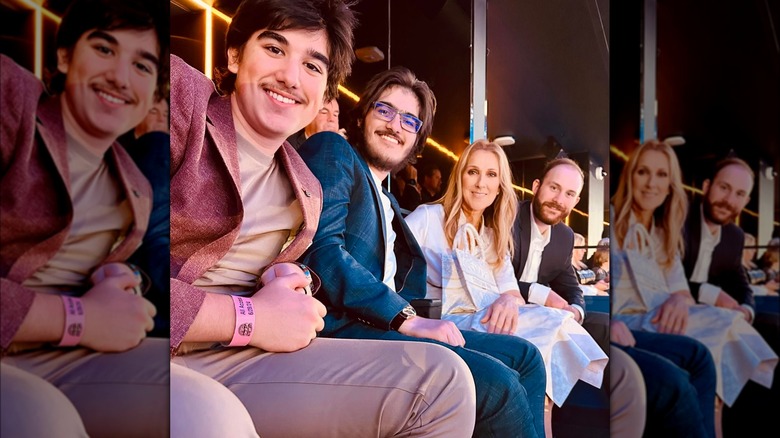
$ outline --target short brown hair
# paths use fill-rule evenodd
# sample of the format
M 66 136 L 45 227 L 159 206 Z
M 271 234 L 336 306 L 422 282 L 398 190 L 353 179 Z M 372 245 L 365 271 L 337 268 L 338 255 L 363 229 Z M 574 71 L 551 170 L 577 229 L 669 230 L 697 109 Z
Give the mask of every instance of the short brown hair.
M 226 36 L 226 49 L 238 49 L 239 59 L 243 48 L 253 33 L 261 29 L 276 30 L 301 29 L 313 31 L 324 30 L 327 36 L 328 46 L 327 86 L 323 101 L 329 101 L 338 97 L 338 86 L 351 72 L 352 63 L 355 57 L 353 50 L 353 29 L 357 23 L 356 15 L 350 8 L 354 2 L 346 0 L 243 0 L 239 6 L 229 26 Z M 218 88 L 222 94 L 231 94 L 235 89 L 236 75 L 224 67 L 216 69 L 215 79 Z

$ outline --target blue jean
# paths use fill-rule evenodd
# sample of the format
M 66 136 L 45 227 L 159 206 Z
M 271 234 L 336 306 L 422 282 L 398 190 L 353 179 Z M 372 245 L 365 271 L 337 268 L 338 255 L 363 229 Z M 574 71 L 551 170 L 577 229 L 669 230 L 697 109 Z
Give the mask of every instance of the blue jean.
M 637 363 L 645 379 L 647 394 L 647 418 L 644 436 L 650 437 L 661 436 L 666 438 L 679 437 L 714 437 L 714 412 L 716 372 L 712 356 L 703 344 L 689 337 L 656 333 L 632 331 L 637 343 L 633 348 L 620 347 Z
M 352 324 L 335 333 L 335 337 L 411 341 L 435 343 L 446 347 L 458 354 L 466 363 L 471 371 L 475 382 L 477 401 L 476 423 L 474 437 L 544 437 L 543 415 L 546 379 L 543 360 L 537 348 L 527 341 L 510 335 L 500 335 L 467 331 L 461 331 L 466 342 L 465 347 L 456 347 L 433 340 L 406 336 L 394 331 L 384 331 L 361 324 Z

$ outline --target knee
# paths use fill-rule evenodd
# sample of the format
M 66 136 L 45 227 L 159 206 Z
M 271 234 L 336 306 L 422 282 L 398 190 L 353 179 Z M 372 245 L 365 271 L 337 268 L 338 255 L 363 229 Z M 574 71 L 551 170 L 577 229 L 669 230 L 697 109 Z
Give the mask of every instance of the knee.
M 170 391 L 171 395 L 170 412 L 170 423 L 171 437 L 194 437 L 235 436 L 258 437 L 254 424 L 246 408 L 234 393 L 216 381 L 204 375 L 179 365 L 172 363 L 170 370 Z
M 524 376 L 531 376 L 545 378 L 545 365 L 541 354 L 537 347 L 524 339 L 513 336 L 507 336 L 507 342 L 506 351 L 510 358 L 512 368 Z
M 1 409 L 3 421 L 0 435 L 5 436 L 53 436 L 86 437 L 87 435 L 83 422 L 75 407 L 63 393 L 50 383 L 39 377 L 14 367 L 2 364 L 0 368 L 0 380 L 2 380 L 2 389 L 0 389 Z
M 689 364 L 686 368 L 691 374 L 693 378 L 711 380 L 714 386 L 716 379 L 716 369 L 713 358 L 708 348 L 700 342 L 690 338 L 690 357 Z

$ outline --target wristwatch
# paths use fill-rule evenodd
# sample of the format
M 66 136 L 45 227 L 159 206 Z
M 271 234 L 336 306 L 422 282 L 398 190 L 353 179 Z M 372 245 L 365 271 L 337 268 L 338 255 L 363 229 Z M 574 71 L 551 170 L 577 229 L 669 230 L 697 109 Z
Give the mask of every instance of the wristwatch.
M 404 322 L 412 317 L 417 315 L 416 311 L 411 305 L 407 305 L 398 313 L 390 323 L 390 328 L 395 331 L 398 331 L 401 326 Z

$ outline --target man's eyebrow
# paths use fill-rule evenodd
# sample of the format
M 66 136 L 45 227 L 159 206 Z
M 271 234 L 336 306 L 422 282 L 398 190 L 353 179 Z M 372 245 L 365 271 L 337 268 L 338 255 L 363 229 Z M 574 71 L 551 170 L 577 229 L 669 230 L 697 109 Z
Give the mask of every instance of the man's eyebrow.
M 288 46 L 289 44 L 288 40 L 282 35 L 277 32 L 270 30 L 265 30 L 258 35 L 257 39 L 268 38 L 272 39 L 283 45 Z M 329 60 L 327 56 L 315 50 L 311 49 L 308 51 L 308 55 L 318 60 L 323 63 L 327 67 L 331 66 Z
M 87 36 L 87 40 L 101 39 L 112 45 L 119 45 L 118 40 L 112 35 L 104 31 L 100 30 L 94 30 Z M 137 54 L 143 58 L 148 60 L 154 64 L 154 65 L 159 67 L 159 58 L 152 53 L 143 49 L 139 49 Z

